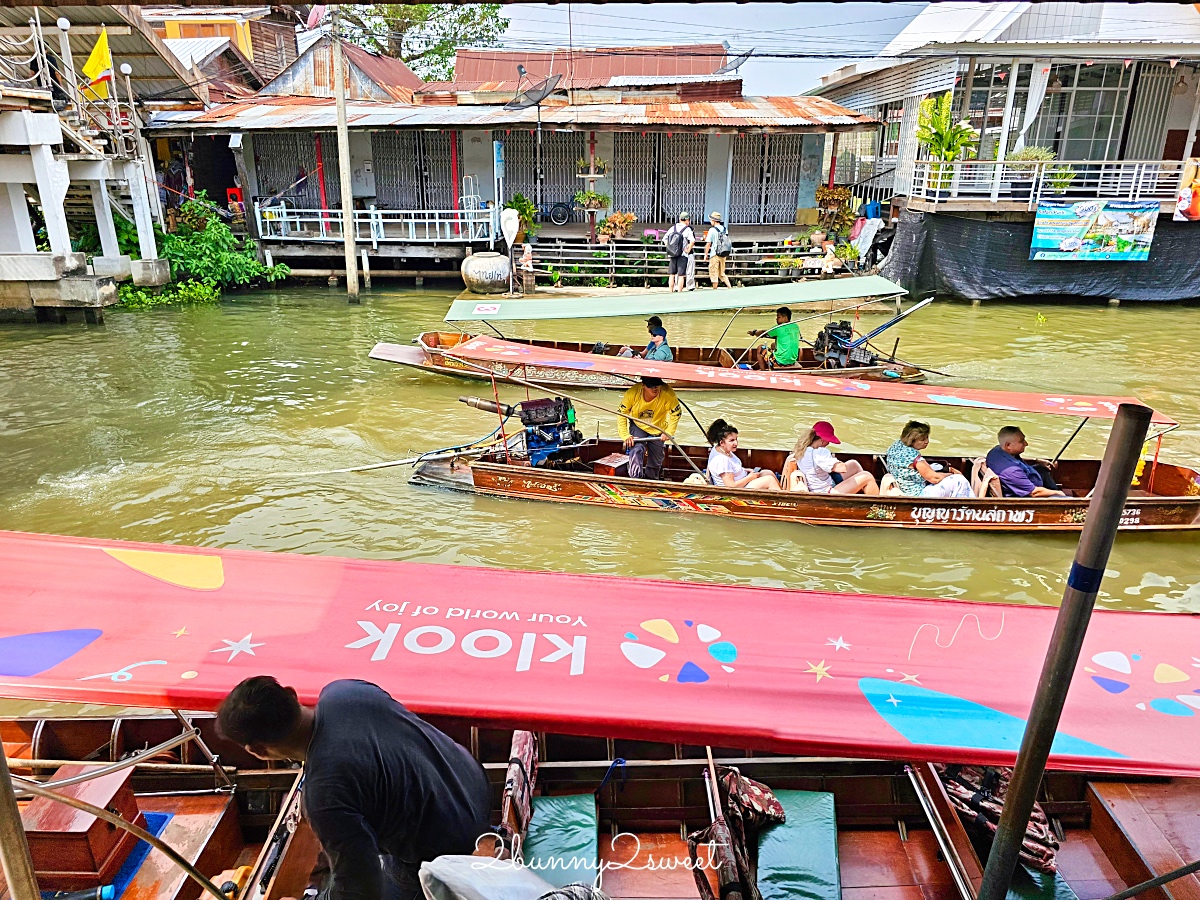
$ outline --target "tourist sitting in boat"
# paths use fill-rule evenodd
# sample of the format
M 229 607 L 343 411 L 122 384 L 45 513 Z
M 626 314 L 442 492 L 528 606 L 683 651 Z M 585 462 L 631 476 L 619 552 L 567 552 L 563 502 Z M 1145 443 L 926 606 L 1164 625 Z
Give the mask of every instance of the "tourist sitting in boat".
M 748 335 L 774 338 L 775 344 L 773 350 L 765 344 L 751 348 L 751 359 L 756 368 L 765 369 L 795 366 L 799 360 L 801 335 L 799 326 L 791 321 L 792 313 L 788 307 L 780 307 L 776 312 L 776 326 L 766 330 L 749 330 Z
M 946 472 L 937 471 L 924 458 L 921 453 L 930 444 L 930 425 L 917 421 L 911 421 L 906 424 L 899 439 L 888 450 L 885 457 L 886 468 L 903 495 L 939 499 L 968 498 L 973 496 L 970 484 L 962 474 L 952 467 Z
M 1028 445 L 1025 435 L 1018 426 L 1005 426 L 998 431 L 998 444 L 988 452 L 985 465 L 998 477 L 1004 496 L 1037 498 L 1041 497 L 1066 496 L 1065 492 L 1059 489 L 1052 475 L 1052 470 L 1057 467 L 1053 461 L 1038 459 L 1031 462 L 1020 457 Z
M 623 346 L 618 355 L 629 358 L 638 357 L 650 360 L 669 362 L 673 361 L 673 352 L 667 341 L 667 333 L 659 316 L 652 316 L 647 322 L 647 330 L 650 335 L 650 339 L 645 350 L 641 351 L 635 351 L 628 346 Z
M 674 436 L 682 414 L 682 407 L 675 392 L 658 378 L 643 376 L 639 385 L 635 385 L 626 391 L 618 408 L 618 432 L 623 439 L 625 451 L 629 458 L 628 477 L 656 480 L 660 478 L 665 454 L 665 446 L 662 435 Z
M 744 468 L 736 453 L 738 446 L 738 430 L 723 419 L 719 418 L 707 429 L 706 436 L 712 448 L 707 462 L 706 473 L 713 484 L 717 486 L 776 491 L 780 490 L 780 484 L 774 473 L 756 468 L 750 471 Z
M 360 680 L 335 680 L 322 690 L 315 708 L 301 705 L 293 688 L 281 686 L 272 676 L 260 675 L 241 681 L 221 704 L 216 721 L 219 733 L 262 760 L 301 760 L 305 770 L 304 810 L 330 864 L 332 879 L 331 899 L 387 897 L 391 900 L 417 900 L 423 896 L 418 874 L 421 864 L 446 854 L 472 854 L 479 836 L 490 830 L 492 790 L 482 766 L 459 744 L 409 711 L 378 686 Z
M 830 444 L 840 444 L 833 427 L 828 421 L 818 421 L 800 437 L 793 452 L 785 459 L 781 481 L 786 490 L 825 494 L 832 493 L 878 495 L 879 488 L 873 475 L 865 471 L 856 460 L 840 461 L 828 448 Z

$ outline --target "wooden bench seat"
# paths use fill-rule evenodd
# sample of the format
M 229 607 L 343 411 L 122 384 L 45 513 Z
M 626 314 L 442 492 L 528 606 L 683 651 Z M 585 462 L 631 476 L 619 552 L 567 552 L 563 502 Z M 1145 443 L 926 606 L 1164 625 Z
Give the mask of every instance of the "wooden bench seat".
M 1184 779 L 1158 783 L 1092 782 L 1088 784 L 1088 798 L 1092 814 L 1092 832 L 1122 879 L 1130 886 L 1180 867 L 1200 857 L 1200 784 Z M 1192 874 L 1140 895 L 1148 900 L 1200 900 L 1200 878 Z

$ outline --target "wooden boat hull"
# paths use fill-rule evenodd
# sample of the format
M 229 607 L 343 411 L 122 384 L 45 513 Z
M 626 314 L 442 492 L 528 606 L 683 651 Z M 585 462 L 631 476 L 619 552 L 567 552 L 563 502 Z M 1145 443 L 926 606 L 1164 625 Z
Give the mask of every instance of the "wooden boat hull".
M 674 473 L 681 481 L 655 481 L 531 467 L 487 460 L 430 462 L 417 468 L 413 482 L 470 491 L 486 495 L 617 508 L 720 516 L 728 518 L 853 527 L 908 528 L 973 532 L 1074 532 L 1082 529 L 1089 503 L 1084 496 L 1040 499 L 991 497 L 947 500 L 906 497 L 773 492 L 682 484 L 686 472 L 677 459 Z M 1164 486 L 1177 479 L 1184 491 L 1191 484 L 1197 493 L 1179 496 L 1140 495 L 1138 490 L 1127 502 L 1120 527 L 1121 531 L 1183 531 L 1200 529 L 1200 475 L 1182 467 L 1159 465 L 1158 477 Z M 769 460 L 748 461 L 748 453 L 764 455 L 773 451 L 742 451 L 743 463 L 779 471 Z M 609 453 L 617 449 L 616 442 L 600 442 Z M 1090 461 L 1074 461 L 1095 470 Z M 872 457 L 861 457 L 869 470 Z
M 828 799 L 829 818 L 800 821 L 806 841 L 837 847 L 824 867 L 810 852 L 802 871 L 823 871 L 839 889 L 835 896 L 856 900 L 884 897 L 973 900 L 984 868 L 937 769 L 929 763 L 814 758 L 763 754 L 748 746 L 712 749 L 718 764 L 733 766 L 778 793 L 800 790 Z M 707 767 L 704 747 L 547 732 L 531 736 L 538 749 L 533 784 L 541 795 L 590 793 L 604 778 L 616 756 L 623 760 L 619 776 L 596 790 L 595 844 L 605 891 L 616 900 L 660 900 L 697 896 L 684 835 L 709 824 L 703 778 Z M 212 791 L 212 769 L 179 757 L 137 765 L 132 781 L 142 810 L 172 816 L 161 836 L 219 884 L 236 865 L 256 860 L 246 894 L 271 900 L 300 895 L 318 858 L 319 846 L 301 808 L 295 770 L 241 762 L 228 770 L 237 782 L 236 795 Z M 1194 812 L 1200 797 L 1200 780 L 1189 778 L 1117 780 L 1099 774 L 1046 772 L 1041 805 L 1062 833 L 1057 860 L 1060 895 L 1105 896 L 1172 868 L 1191 856 L 1198 836 Z M 179 732 L 174 718 L 0 719 L 0 731 L 15 774 L 44 775 L 100 746 L 103 757 L 116 758 L 115 744 L 105 749 L 102 735 L 119 735 L 134 743 Z M 479 760 L 494 788 L 493 815 L 520 834 L 529 828 L 507 787 L 516 745 L 512 730 L 484 727 L 464 718 L 426 717 Z M 199 893 L 163 855 L 150 853 L 128 889 L 140 900 L 183 900 Z M 276 856 L 267 844 L 241 839 L 237 831 L 264 828 L 285 838 Z M 1192 896 L 1200 882 L 1191 875 L 1161 897 Z M 237 758 L 240 749 L 215 738 L 211 745 L 223 760 Z M 206 735 L 212 732 L 211 715 L 192 717 Z M 37 749 L 17 749 L 30 738 Z M 579 822 L 562 822 L 577 833 Z
M 483 380 L 496 380 L 509 383 L 515 378 L 554 388 L 583 388 L 626 389 L 631 382 L 629 378 L 590 370 L 519 364 L 498 361 L 486 364 L 465 361 L 443 351 L 443 347 L 451 346 L 470 337 L 453 333 L 428 332 L 420 335 L 412 347 L 390 344 L 379 345 L 371 356 L 432 373 Z M 902 383 L 920 383 L 925 381 L 925 374 L 915 367 L 892 363 L 869 366 L 855 366 L 844 368 L 820 368 L 811 357 L 807 365 L 778 371 L 819 373 L 831 377 Z M 676 349 L 677 360 L 728 368 L 741 356 L 742 350 L 715 351 L 710 348 L 685 348 Z M 530 341 L 510 339 L 517 343 L 527 343 L 588 354 L 592 345 L 575 342 L 551 341 Z M 672 386 L 678 390 L 713 390 L 710 382 L 673 381 Z M 746 386 L 734 383 L 730 390 Z M 610 348 L 610 355 L 620 347 Z

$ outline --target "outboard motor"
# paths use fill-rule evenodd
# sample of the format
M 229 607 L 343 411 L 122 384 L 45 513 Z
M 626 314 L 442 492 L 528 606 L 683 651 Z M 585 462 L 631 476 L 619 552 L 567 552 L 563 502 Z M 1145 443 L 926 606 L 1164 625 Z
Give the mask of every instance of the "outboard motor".
M 835 323 L 829 323 L 818 334 L 814 343 L 814 356 L 821 365 L 831 368 L 846 368 L 852 365 L 875 365 L 878 358 L 864 346 L 847 349 L 847 345 L 854 341 L 854 332 L 852 323 L 846 319 Z
M 562 467 L 575 458 L 575 448 L 583 442 L 583 436 L 576 426 L 576 415 L 571 401 L 565 398 L 542 398 L 523 401 L 514 405 L 498 404 L 492 400 L 470 397 L 459 397 L 460 401 L 483 411 L 497 413 L 508 417 L 516 414 L 524 427 L 525 449 L 533 466 L 552 468 Z

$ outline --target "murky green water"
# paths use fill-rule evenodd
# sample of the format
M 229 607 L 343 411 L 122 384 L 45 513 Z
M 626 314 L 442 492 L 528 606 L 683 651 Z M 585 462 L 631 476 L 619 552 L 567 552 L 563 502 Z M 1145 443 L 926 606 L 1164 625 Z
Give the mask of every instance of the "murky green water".
M 120 539 L 450 563 L 1034 603 L 1057 603 L 1075 543 L 1071 536 L 963 535 L 915 531 L 820 528 L 489 499 L 408 485 L 407 470 L 298 478 L 290 473 L 372 463 L 460 442 L 489 432 L 495 420 L 455 401 L 460 394 L 488 391 L 485 385 L 425 375 L 366 357 L 376 340 L 403 342 L 440 321 L 450 294 L 377 290 L 354 308 L 332 290 L 306 289 L 246 296 L 214 309 L 109 314 L 107 326 L 0 326 L 0 528 Z M 955 385 L 1138 395 L 1187 424 L 1164 443 L 1166 460 L 1200 461 L 1200 327 L 1191 308 L 936 304 L 899 327 L 900 355 L 956 374 Z M 983 454 L 1004 420 L 990 413 L 775 394 L 686 394 L 702 422 L 721 414 L 739 426 L 744 446 L 786 446 L 814 418 L 830 417 L 851 449 L 883 449 L 912 415 L 933 421 L 935 450 Z M 1200 537 L 1121 535 L 1111 563 L 1103 602 L 1111 607 L 1200 611 Z M 639 342 L 645 334 L 637 320 L 528 325 L 512 333 Z M 727 318 L 713 314 L 667 320 L 675 345 L 712 342 Z M 1035 452 L 1053 454 L 1077 422 L 1045 418 L 1023 423 Z M 1072 446 L 1076 454 L 1100 454 L 1107 427 L 1093 422 Z M 699 442 L 699 430 L 685 418 L 680 437 Z M 595 433 L 596 413 L 579 411 L 585 432 Z M 768 318 L 758 314 L 738 319 L 740 331 Z M 590 395 L 615 405 L 615 395 Z

